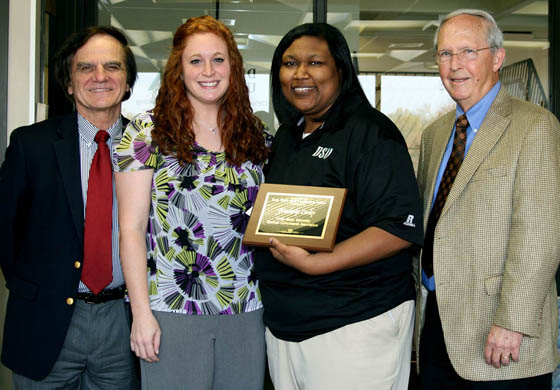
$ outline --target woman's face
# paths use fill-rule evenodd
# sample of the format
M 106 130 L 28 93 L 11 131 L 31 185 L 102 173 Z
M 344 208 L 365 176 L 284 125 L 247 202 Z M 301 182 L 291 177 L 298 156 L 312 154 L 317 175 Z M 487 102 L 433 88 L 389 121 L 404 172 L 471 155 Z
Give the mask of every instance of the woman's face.
M 334 59 L 330 53 L 327 42 L 321 38 L 310 36 L 302 36 L 294 41 L 286 50 L 282 57 L 282 62 L 279 73 L 279 78 L 284 96 L 290 103 L 306 117 L 313 118 L 319 118 L 327 112 L 334 102 L 339 94 L 340 78 Z
M 229 79 L 231 70 L 227 46 L 223 39 L 212 33 L 196 33 L 188 38 L 182 56 L 182 77 L 187 91 L 187 95 L 192 105 L 203 104 L 219 104 L 222 98 L 225 94 L 229 86 Z

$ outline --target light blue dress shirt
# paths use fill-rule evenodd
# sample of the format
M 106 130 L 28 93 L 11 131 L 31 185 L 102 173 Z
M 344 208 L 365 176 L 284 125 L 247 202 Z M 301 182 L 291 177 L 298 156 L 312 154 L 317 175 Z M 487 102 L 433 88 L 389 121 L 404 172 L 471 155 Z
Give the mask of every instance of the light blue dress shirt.
M 466 114 L 469 125 L 467 128 L 467 140 L 465 150 L 465 158 L 470 147 L 474 139 L 501 87 L 501 82 L 498 81 L 490 91 L 479 101 L 468 110 Z M 432 208 L 435 201 L 443 174 L 451 153 L 455 132 L 455 124 L 450 135 L 437 175 L 432 202 Z M 433 275 L 429 278 L 422 270 L 422 282 L 429 291 L 435 291 L 435 279 Z M 456 119 L 465 113 L 457 104 L 456 109 Z

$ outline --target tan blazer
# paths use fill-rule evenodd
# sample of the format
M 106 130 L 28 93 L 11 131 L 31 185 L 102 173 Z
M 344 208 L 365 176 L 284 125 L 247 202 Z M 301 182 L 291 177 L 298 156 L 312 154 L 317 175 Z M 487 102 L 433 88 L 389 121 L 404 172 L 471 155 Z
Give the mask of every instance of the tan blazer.
M 433 260 L 437 299 L 448 354 L 457 374 L 468 380 L 495 380 L 514 379 L 545 374 L 554 370 L 559 360 L 556 344 L 558 329 L 557 295 L 554 277 L 560 258 L 560 126 L 557 119 L 549 112 L 532 104 L 511 97 L 502 88 L 494 101 L 467 154 L 448 197 L 435 231 Z M 434 191 L 436 177 L 455 119 L 454 110 L 434 122 L 423 132 L 418 173 L 418 181 L 424 208 L 424 227 L 426 227 Z M 523 333 L 519 362 L 497 369 L 484 361 L 485 341 L 492 324 Z M 418 354 L 421 329 L 423 325 L 426 291 L 421 283 L 420 262 L 416 259 L 417 300 L 415 341 Z

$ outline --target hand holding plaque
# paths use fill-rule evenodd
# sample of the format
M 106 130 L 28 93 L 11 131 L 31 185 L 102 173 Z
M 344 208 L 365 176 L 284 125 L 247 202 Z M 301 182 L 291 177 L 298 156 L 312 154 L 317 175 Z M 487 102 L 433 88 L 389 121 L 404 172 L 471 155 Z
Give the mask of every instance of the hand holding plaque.
M 347 191 L 346 189 L 322 187 L 270 184 L 265 183 L 260 187 L 243 240 L 243 245 L 269 246 L 269 238 L 274 237 L 286 245 L 291 245 L 314 251 L 333 251 L 336 235 Z

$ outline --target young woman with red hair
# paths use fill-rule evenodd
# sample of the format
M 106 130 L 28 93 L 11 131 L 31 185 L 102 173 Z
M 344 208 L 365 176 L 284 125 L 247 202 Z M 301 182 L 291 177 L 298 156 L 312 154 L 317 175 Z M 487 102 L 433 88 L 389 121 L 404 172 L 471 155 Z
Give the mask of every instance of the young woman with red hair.
M 253 250 L 241 244 L 248 217 L 246 211 L 251 208 L 263 179 L 262 166 L 266 159 L 271 138 L 251 110 L 243 72 L 243 62 L 231 32 L 220 22 L 209 16 L 191 18 L 177 29 L 154 109 L 138 116 L 129 123 L 115 154 L 116 185 L 119 211 L 121 258 L 133 314 L 130 346 L 141 359 L 142 387 L 152 389 L 262 389 L 265 363 L 264 329 L 262 321 L 262 304 L 253 268 Z

